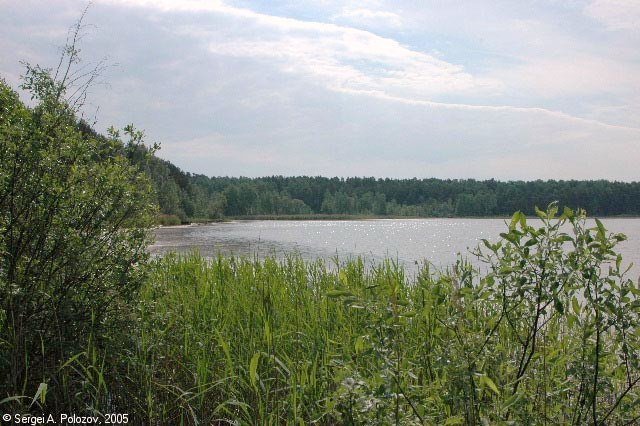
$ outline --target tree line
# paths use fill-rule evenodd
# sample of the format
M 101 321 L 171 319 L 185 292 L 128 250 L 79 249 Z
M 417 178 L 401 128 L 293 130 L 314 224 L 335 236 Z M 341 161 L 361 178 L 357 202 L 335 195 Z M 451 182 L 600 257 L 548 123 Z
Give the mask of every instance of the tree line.
M 604 180 L 561 180 L 509 181 L 462 179 L 399 179 L 364 177 L 345 178 L 313 176 L 274 176 L 254 178 L 242 177 L 209 177 L 199 174 L 185 173 L 169 161 L 153 157 L 146 167 L 154 183 L 160 210 L 163 214 L 175 216 L 183 222 L 195 219 L 220 219 L 226 217 L 295 215 L 339 215 L 429 217 L 467 217 L 506 216 L 517 210 L 534 215 L 534 206 L 545 206 L 557 200 L 561 206 L 585 209 L 590 215 L 603 216 L 640 215 L 640 182 L 615 182 Z

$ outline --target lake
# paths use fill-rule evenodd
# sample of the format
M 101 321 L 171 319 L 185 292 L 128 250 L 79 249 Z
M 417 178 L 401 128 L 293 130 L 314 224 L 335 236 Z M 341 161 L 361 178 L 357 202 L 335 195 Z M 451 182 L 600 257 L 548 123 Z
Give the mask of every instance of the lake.
M 411 276 L 425 260 L 440 268 L 453 264 L 459 254 L 478 264 L 468 250 L 477 246 L 483 238 L 497 242 L 500 233 L 507 229 L 506 219 L 435 218 L 431 219 L 393 219 L 322 221 L 305 220 L 301 221 L 236 221 L 221 223 L 172 227 L 162 227 L 155 230 L 156 241 L 149 250 L 156 255 L 172 252 L 184 253 L 196 250 L 206 257 L 213 257 L 220 253 L 263 258 L 267 256 L 282 257 L 284 253 L 297 252 L 304 258 L 312 260 L 320 258 L 330 260 L 336 256 L 341 260 L 362 256 L 370 265 L 386 258 L 393 258 L 403 265 Z M 601 220 L 609 231 L 625 233 L 629 239 L 618 246 L 625 263 L 640 264 L 640 218 L 610 218 Z M 530 225 L 539 226 L 540 221 L 530 219 Z M 639 268 L 635 266 L 632 272 L 635 277 Z

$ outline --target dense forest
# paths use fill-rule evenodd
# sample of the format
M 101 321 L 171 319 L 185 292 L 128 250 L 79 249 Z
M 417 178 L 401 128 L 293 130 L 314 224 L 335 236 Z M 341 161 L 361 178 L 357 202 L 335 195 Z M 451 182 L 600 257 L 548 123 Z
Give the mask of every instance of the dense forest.
M 168 161 L 155 157 L 145 165 L 154 182 L 162 214 L 176 216 L 183 222 L 196 219 L 219 219 L 225 217 L 294 215 L 350 215 L 373 216 L 441 217 L 464 216 L 504 216 L 518 210 L 533 215 L 535 206 L 545 206 L 556 200 L 563 206 L 585 209 L 589 214 L 599 216 L 640 215 L 640 182 L 581 181 L 548 180 L 500 182 L 495 180 L 421 179 L 378 179 L 371 177 L 332 178 L 303 176 L 295 177 L 274 176 L 257 178 L 235 177 L 212 177 L 184 172 Z

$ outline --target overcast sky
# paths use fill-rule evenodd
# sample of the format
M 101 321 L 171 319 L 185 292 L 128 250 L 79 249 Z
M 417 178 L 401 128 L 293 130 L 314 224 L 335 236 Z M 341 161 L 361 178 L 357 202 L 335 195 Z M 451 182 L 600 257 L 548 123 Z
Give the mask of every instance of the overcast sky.
M 87 64 L 106 56 L 113 66 L 102 77 L 109 84 L 94 87 L 90 93 L 91 112 L 98 108 L 97 129 L 133 123 L 146 131 L 149 141 L 161 142 L 161 155 L 185 170 L 208 175 L 299 175 L 527 179 L 605 179 L 633 181 L 640 180 L 640 0 L 370 1 L 95 0 L 84 22 L 90 25 L 81 44 L 83 58 Z M 0 75 L 15 88 L 23 69 L 20 60 L 53 67 L 68 31 L 87 3 L 74 0 L 0 0 Z

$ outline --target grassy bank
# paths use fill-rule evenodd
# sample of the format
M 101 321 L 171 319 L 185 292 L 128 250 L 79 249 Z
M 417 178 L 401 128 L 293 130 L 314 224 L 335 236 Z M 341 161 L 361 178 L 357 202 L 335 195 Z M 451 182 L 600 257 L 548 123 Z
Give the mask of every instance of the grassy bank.
M 277 215 L 251 215 L 231 216 L 217 219 L 197 218 L 189 218 L 184 221 L 174 215 L 160 215 L 156 221 L 159 226 L 174 226 L 184 224 L 205 224 L 226 222 L 238 220 L 271 220 L 294 221 L 298 220 L 303 221 L 313 220 L 326 221 L 378 220 L 383 219 L 398 219 L 402 220 L 415 219 L 507 219 L 511 216 L 499 215 L 475 216 L 405 216 L 383 215 L 332 214 L 298 214 L 294 215 L 281 214 Z M 632 215 L 613 215 L 611 216 L 599 216 L 602 218 L 625 219 L 636 219 L 640 217 Z
M 109 329 L 100 343 L 91 339 L 82 353 L 62 363 L 58 373 L 83 385 L 72 394 L 62 380 L 49 382 L 49 392 L 66 395 L 76 409 L 101 413 L 127 411 L 137 424 L 448 424 L 632 424 L 639 419 L 640 290 L 633 281 L 626 279 L 613 247 L 623 236 L 607 233 L 604 227 L 584 228 L 584 219 L 569 212 L 561 220 L 541 212 L 542 228 L 531 228 L 522 214 L 515 214 L 500 243 L 485 242 L 477 253 L 489 266 L 484 274 L 461 262 L 440 273 L 424 268 L 415 279 L 407 279 L 402 269 L 389 260 L 371 269 L 358 260 L 330 267 L 321 261 L 307 262 L 299 258 L 255 260 L 226 257 L 208 260 L 195 254 L 186 256 L 171 255 L 154 260 L 148 267 L 149 275 L 136 300 L 119 312 L 126 327 Z M 26 408 L 30 399 L 9 401 L 13 409 Z M 573 225 L 571 233 L 561 231 L 560 226 L 568 220 Z M 35 406 L 47 407 L 40 394 Z
M 227 418 L 250 424 L 468 424 L 506 422 L 517 424 L 624 424 L 638 420 L 638 355 L 639 289 L 631 280 L 625 280 L 620 259 L 611 250 L 622 236 L 607 233 L 602 226 L 588 230 L 581 219 L 572 218 L 573 235 L 560 232 L 561 222 L 542 217 L 544 227 L 532 229 L 524 217 L 516 215 L 500 243 L 488 243 L 477 253 L 489 263 L 490 272 L 483 275 L 462 262 L 438 274 L 424 268 L 415 280 L 406 280 L 403 270 L 389 261 L 367 270 L 360 260 L 329 268 L 321 262 L 309 263 L 294 257 L 281 262 L 271 259 L 260 261 L 222 257 L 210 262 L 195 255 L 183 257 L 169 256 L 154 263 L 149 284 L 143 288 L 138 321 L 141 327 L 138 357 L 130 365 L 145 366 L 137 383 L 145 383 L 146 416 L 158 422 L 215 422 Z M 607 260 L 613 261 L 608 270 L 602 266 Z M 561 249 L 569 241 L 574 249 Z
M 528 301 L 490 291 L 489 277 L 481 277 L 467 265 L 459 264 L 446 273 L 433 274 L 425 268 L 415 281 L 406 281 L 402 270 L 388 261 L 368 271 L 360 261 L 348 262 L 332 272 L 321 262 L 307 263 L 299 259 L 253 261 L 222 257 L 210 262 L 196 256 L 162 258 L 154 266 L 152 279 L 143 290 L 140 311 L 141 339 L 134 365 L 144 366 L 138 383 L 147 383 L 147 415 L 159 423 L 200 422 L 207 424 L 227 418 L 250 424 L 471 424 L 511 420 L 518 424 L 583 424 L 592 418 L 592 397 L 599 417 L 618 425 L 640 416 L 637 387 L 627 390 L 630 378 L 637 381 L 637 370 L 627 370 L 614 353 L 621 348 L 613 329 L 599 333 L 599 349 L 607 352 L 596 362 L 601 376 L 594 392 L 588 388 L 594 373 L 595 337 L 588 303 L 558 295 L 557 302 L 545 298 L 547 313 L 534 320 L 535 337 L 530 333 L 534 312 L 525 307 Z

